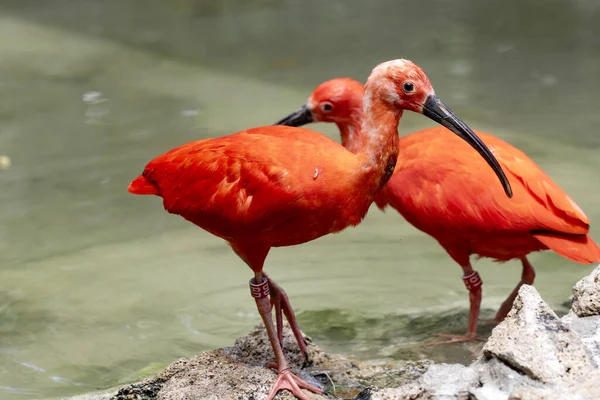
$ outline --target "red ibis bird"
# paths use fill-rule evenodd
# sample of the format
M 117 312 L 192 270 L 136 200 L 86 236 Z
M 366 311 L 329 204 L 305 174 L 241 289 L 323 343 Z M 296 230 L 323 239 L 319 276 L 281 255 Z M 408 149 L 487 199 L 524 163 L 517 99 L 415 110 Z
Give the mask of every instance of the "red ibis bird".
M 272 306 L 276 307 L 279 329 L 282 310 L 294 329 L 299 346 L 306 355 L 306 348 L 284 291 L 262 271 L 270 248 L 297 245 L 359 224 L 365 216 L 376 194 L 391 176 L 398 157 L 398 124 L 404 109 L 420 113 L 447 127 L 477 150 L 486 160 L 498 176 L 507 194 L 512 193 L 508 180 L 492 154 L 466 124 L 447 108 L 435 94 L 428 78 L 418 66 L 408 60 L 395 60 L 381 64 L 374 68 L 367 82 L 363 100 L 366 111 L 361 133 L 362 147 L 354 154 L 336 142 L 319 133 L 301 128 L 273 126 L 255 128 L 219 138 L 200 140 L 177 147 L 151 160 L 139 176 L 129 184 L 129 193 L 161 196 L 166 211 L 180 216 L 228 242 L 233 250 L 255 273 L 250 282 L 250 290 L 267 331 L 275 356 L 278 376 L 268 397 L 272 399 L 279 390 L 287 389 L 300 399 L 309 399 L 300 388 L 318 393 L 322 391 L 294 375 L 290 370 L 280 344 L 281 330 L 277 331 L 272 320 Z
M 477 339 L 476 332 L 482 294 L 482 281 L 470 262 L 470 254 L 502 261 L 520 259 L 523 267 L 521 280 L 499 309 L 495 317 L 495 323 L 503 320 L 510 310 L 521 285 L 534 283 L 535 271 L 525 256 L 531 252 L 550 249 L 567 259 L 586 264 L 600 262 L 600 249 L 589 235 L 589 220 L 575 202 L 524 153 L 497 137 L 481 132 L 475 131 L 492 151 L 507 174 L 514 191 L 512 200 L 503 195 L 494 174 L 468 146 L 444 128 L 434 127 L 401 137 L 398 144 L 400 151 L 395 171 L 384 189 L 378 193 L 375 202 L 382 210 L 389 204 L 415 227 L 433 237 L 463 269 L 462 278 L 469 292 L 470 308 L 467 335 L 437 334 L 450 339 L 432 344 L 463 342 Z M 368 118 L 370 111 L 367 107 L 363 115 L 362 98 L 364 89 L 362 84 L 349 78 L 338 78 L 324 82 L 315 89 L 304 106 L 298 111 L 279 121 L 277 125 L 300 126 L 313 122 L 334 122 L 339 128 L 343 146 L 353 152 L 360 152 L 365 138 L 360 128 L 365 114 Z

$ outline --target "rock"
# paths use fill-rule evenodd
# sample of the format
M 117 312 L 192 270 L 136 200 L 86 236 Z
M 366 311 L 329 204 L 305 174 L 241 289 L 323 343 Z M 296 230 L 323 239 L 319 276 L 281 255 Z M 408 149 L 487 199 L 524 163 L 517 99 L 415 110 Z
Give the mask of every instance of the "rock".
M 515 390 L 508 397 L 509 400 L 587 400 L 597 400 L 600 396 L 600 392 L 598 386 L 598 382 L 600 382 L 600 371 L 596 370 L 588 375 L 565 386 L 538 388 L 522 387 Z
M 467 400 L 470 398 L 470 389 L 479 386 L 479 379 L 475 371 L 471 368 L 458 364 L 440 364 L 438 365 L 431 365 L 425 374 L 424 374 L 414 382 L 398 388 L 380 390 L 372 395 L 372 400 L 400 400 L 425 399 L 454 400 L 454 399 Z
M 157 394 L 156 398 L 166 400 L 199 399 L 232 399 L 265 398 L 275 380 L 276 374 L 263 366 L 257 365 L 249 365 L 238 361 L 235 357 L 223 350 L 219 350 L 214 352 L 202 353 L 188 361 L 184 361 L 170 366 L 164 374 L 166 378 Z M 293 368 L 296 375 L 318 387 L 323 385 L 306 372 Z M 282 392 L 278 399 L 295 399 L 289 392 Z M 319 395 L 312 395 L 311 399 L 325 399 L 326 397 Z
M 265 399 L 276 378 L 276 373 L 264 366 L 274 358 L 264 328 L 254 330 L 244 337 L 237 339 L 235 345 L 232 347 L 201 353 L 188 360 L 182 358 L 168 366 L 166 370 L 152 378 L 119 390 L 114 399 L 157 399 L 168 400 L 201 399 L 211 400 L 224 399 Z M 301 368 L 302 358 L 292 337 L 287 330 L 284 339 L 284 349 L 293 372 L 317 387 L 322 387 L 322 383 Z M 319 365 L 325 360 L 321 350 L 309 342 L 309 355 L 314 362 Z M 275 398 L 280 399 L 295 399 L 290 393 L 283 391 Z M 326 397 L 312 394 L 311 399 L 326 399 Z
M 211 399 L 265 399 L 275 380 L 277 373 L 265 367 L 266 363 L 273 360 L 273 354 L 264 327 L 260 325 L 247 335 L 238 339 L 232 347 L 201 353 L 189 360 L 181 359 L 173 363 L 163 372 L 153 377 L 120 389 L 112 400 L 134 399 L 138 400 L 151 399 L 172 400 Z M 309 356 L 313 365 L 305 369 L 301 369 L 303 359 L 288 325 L 285 325 L 283 348 L 293 372 L 310 383 L 326 390 L 326 395 L 317 395 L 306 392 L 312 400 L 332 398 L 356 399 L 369 399 L 371 390 L 369 388 L 373 381 L 380 385 L 398 386 L 421 376 L 427 369 L 431 362 L 425 361 L 415 363 L 397 362 L 365 362 L 351 361 L 339 356 L 327 355 L 307 337 Z M 281 391 L 275 399 L 295 399 L 288 391 Z
M 566 324 L 562 322 L 543 300 L 532 286 L 523 285 L 520 289 L 512 309 L 505 320 L 494 329 L 491 336 L 483 349 L 483 354 L 487 359 L 495 358 L 505 363 L 517 372 L 525 374 L 532 379 L 551 384 L 560 383 L 566 380 L 575 380 L 592 371 L 595 367 L 591 355 L 582 341 Z
M 570 313 L 562 318 L 562 321 L 568 325 L 580 338 L 589 351 L 596 366 L 600 366 L 600 316 L 593 316 L 581 318 L 577 318 L 574 313 Z
M 374 391 L 372 400 L 461 399 L 493 400 L 520 399 L 524 400 L 543 399 L 600 399 L 600 391 L 593 383 L 599 373 L 595 359 L 600 353 L 600 317 L 579 318 L 575 315 L 565 317 L 562 322 L 532 287 L 525 284 L 521 289 L 511 311 L 505 320 L 494 329 L 492 335 L 483 349 L 483 355 L 469 367 L 454 365 L 433 365 L 416 381 L 397 388 L 391 388 Z
M 471 390 L 472 397 L 469 398 L 469 400 L 503 400 L 507 399 L 507 393 L 493 386 L 482 386 L 482 387 Z
M 600 266 L 598 266 L 592 273 L 575 284 L 573 288 L 573 301 L 571 307 L 572 312 L 581 317 L 600 315 Z
M 505 400 L 509 393 L 518 387 L 543 387 L 544 384 L 531 378 L 522 372 L 516 370 L 502 361 L 496 358 L 481 357 L 471 365 L 478 375 L 481 387 L 472 390 L 473 395 L 479 400 L 486 399 L 501 399 Z M 503 393 L 505 397 L 498 397 L 498 393 Z M 496 397 L 492 396 L 496 393 Z

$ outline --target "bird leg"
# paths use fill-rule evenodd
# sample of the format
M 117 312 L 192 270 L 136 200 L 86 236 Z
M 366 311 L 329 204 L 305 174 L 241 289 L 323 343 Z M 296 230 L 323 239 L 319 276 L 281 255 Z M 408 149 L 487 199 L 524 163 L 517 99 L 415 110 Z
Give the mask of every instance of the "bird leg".
M 532 285 L 534 281 L 536 275 L 534 269 L 525 256 L 521 260 L 523 269 L 522 270 L 521 280 L 520 281 L 515 288 L 507 298 L 502 304 L 496 314 L 494 321 L 497 323 L 502 322 L 512 308 L 513 303 L 518 294 L 520 287 L 524 284 Z
M 464 335 L 442 334 L 434 334 L 434 336 L 446 337 L 448 340 L 431 343 L 425 346 L 433 346 L 445 344 L 459 343 L 479 340 L 480 341 L 486 341 L 483 338 L 477 337 L 476 333 L 482 295 L 482 281 L 477 271 L 475 271 L 469 266 L 463 268 L 464 274 L 462 278 L 466 287 L 469 291 L 470 306 L 469 319 L 467 333 Z
M 304 359 L 303 368 L 307 367 L 310 363 L 307 345 L 304 337 L 301 332 L 287 294 L 282 287 L 273 280 L 265 273 L 263 271 L 263 275 L 267 280 L 271 294 L 271 303 L 275 308 L 276 323 L 279 342 L 283 347 L 283 330 L 282 311 L 288 322 L 298 344 L 299 348 L 303 355 Z
M 263 277 L 261 272 L 257 272 L 254 279 L 250 280 L 250 291 L 253 298 L 255 299 L 258 311 L 263 321 L 275 356 L 276 364 L 271 367 L 278 369 L 278 376 L 266 400 L 272 400 L 280 390 L 288 390 L 300 400 L 311 400 L 301 389 L 302 388 L 318 394 L 323 393 L 321 389 L 311 385 L 293 374 L 290 369 L 277 336 L 271 315 L 272 307 L 269 297 L 269 284 L 267 279 Z M 258 284 L 255 282 L 262 282 Z

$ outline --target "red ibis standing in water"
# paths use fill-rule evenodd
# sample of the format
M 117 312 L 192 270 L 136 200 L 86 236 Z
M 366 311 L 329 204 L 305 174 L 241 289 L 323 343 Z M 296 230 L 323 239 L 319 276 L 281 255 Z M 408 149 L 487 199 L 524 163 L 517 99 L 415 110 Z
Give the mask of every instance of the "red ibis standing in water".
M 395 60 L 381 64 L 374 68 L 367 82 L 363 100 L 366 112 L 361 133 L 361 147 L 355 154 L 321 134 L 301 128 L 270 126 L 251 129 L 220 138 L 201 140 L 186 144 L 171 150 L 149 162 L 141 175 L 129 184 L 129 193 L 161 196 L 166 211 L 178 215 L 228 242 L 234 251 L 255 273 L 250 282 L 250 290 L 266 328 L 276 359 L 278 377 L 268 397 L 272 399 L 279 390 L 287 389 L 300 399 L 309 399 L 300 388 L 319 393 L 319 389 L 296 377 L 290 370 L 282 350 L 280 339 L 272 321 L 272 304 L 282 309 L 293 327 L 301 350 L 306 349 L 288 301 L 282 289 L 263 274 L 263 265 L 271 247 L 298 245 L 361 223 L 378 192 L 392 175 L 398 156 L 398 124 L 404 109 L 420 113 L 447 127 L 477 150 L 497 174 L 508 196 L 511 192 L 507 178 L 492 154 L 466 124 L 447 108 L 436 95 L 425 73 L 411 61 Z M 282 314 L 275 312 L 279 321 Z
M 498 138 L 488 134 L 476 131 L 497 158 L 508 177 L 514 191 L 512 200 L 503 195 L 494 174 L 468 146 L 444 128 L 438 127 L 420 131 L 400 138 L 398 145 L 400 152 L 395 170 L 385 188 L 377 194 L 375 201 L 382 210 L 390 204 L 412 225 L 435 238 L 463 270 L 463 279 L 470 296 L 470 309 L 467 335 L 439 334 L 450 339 L 435 344 L 462 342 L 477 339 L 476 330 L 482 294 L 482 281 L 470 262 L 471 253 L 503 262 L 512 259 L 521 259 L 523 268 L 520 282 L 500 307 L 495 317 L 496 322 L 503 320 L 509 311 L 521 285 L 533 283 L 536 273 L 526 257 L 530 252 L 550 249 L 567 259 L 586 264 L 600 262 L 600 249 L 589 235 L 589 220 L 576 203 L 531 160 L 524 153 Z M 367 108 L 364 115 L 362 101 L 364 89 L 361 83 L 348 78 L 339 78 L 327 81 L 318 86 L 301 109 L 280 121 L 279 125 L 300 126 L 312 122 L 329 122 L 337 124 L 340 131 L 343 146 L 353 152 L 359 152 L 365 140 L 361 127 L 363 116 L 372 112 Z

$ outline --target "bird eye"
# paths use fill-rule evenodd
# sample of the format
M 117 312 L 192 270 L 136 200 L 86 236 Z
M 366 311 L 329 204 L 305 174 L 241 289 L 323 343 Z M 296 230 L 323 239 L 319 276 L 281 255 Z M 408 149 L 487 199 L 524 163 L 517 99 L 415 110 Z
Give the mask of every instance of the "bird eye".
M 409 93 L 414 91 L 415 89 L 415 87 L 413 83 L 409 82 L 405 82 L 403 85 L 403 88 L 404 92 Z
M 321 104 L 320 107 L 323 112 L 329 112 L 333 110 L 333 106 L 332 104 L 328 102 L 325 102 Z

